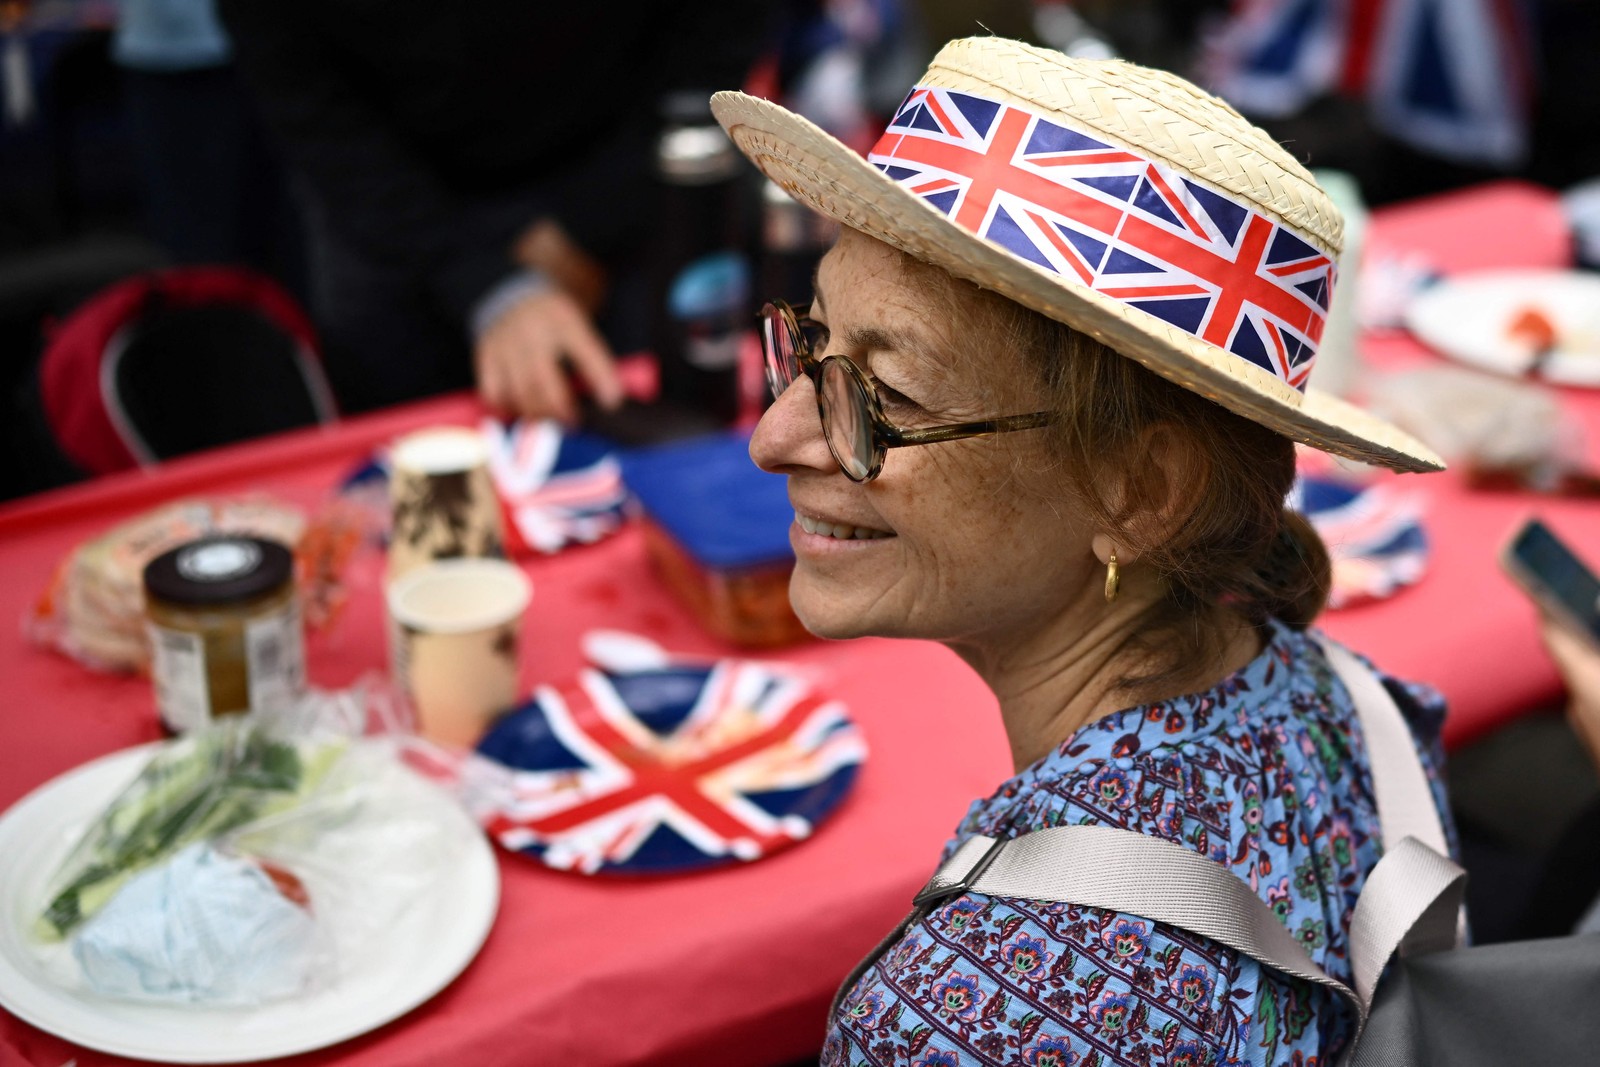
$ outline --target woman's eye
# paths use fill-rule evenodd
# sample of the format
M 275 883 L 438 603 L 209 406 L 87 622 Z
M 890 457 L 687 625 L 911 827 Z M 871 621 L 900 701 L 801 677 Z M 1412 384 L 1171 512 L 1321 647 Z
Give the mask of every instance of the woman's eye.
M 875 383 L 875 389 L 881 404 L 886 408 L 910 410 L 919 407 L 916 401 L 878 379 Z
M 804 320 L 801 324 L 802 331 L 813 353 L 820 355 L 826 347 L 830 337 L 830 332 L 826 324 L 812 320 Z

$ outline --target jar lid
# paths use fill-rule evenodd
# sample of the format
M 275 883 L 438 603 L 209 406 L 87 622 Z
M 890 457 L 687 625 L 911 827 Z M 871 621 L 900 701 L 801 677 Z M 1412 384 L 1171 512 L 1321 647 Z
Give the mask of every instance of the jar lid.
M 293 555 L 282 543 L 260 538 L 227 535 L 207 537 L 183 544 L 157 557 L 148 564 L 143 573 L 144 587 L 148 595 L 169 603 L 196 605 L 216 605 L 248 600 L 272 591 L 291 580 L 293 573 Z

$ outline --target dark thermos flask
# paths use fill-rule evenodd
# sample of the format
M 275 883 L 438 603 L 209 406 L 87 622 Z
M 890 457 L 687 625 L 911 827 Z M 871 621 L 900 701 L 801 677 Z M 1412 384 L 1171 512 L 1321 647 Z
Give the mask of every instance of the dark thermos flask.
M 763 183 L 762 204 L 762 253 L 760 271 L 761 292 L 764 298 L 779 298 L 797 308 L 809 304 L 812 298 L 813 275 L 818 262 L 837 236 L 839 227 L 836 222 L 796 201 L 776 182 L 768 180 Z
M 752 323 L 751 275 L 744 221 L 745 168 L 742 157 L 702 103 L 703 116 L 685 116 L 681 100 L 676 102 L 679 122 L 670 120 L 658 143 L 657 163 L 661 200 L 654 259 L 653 343 L 659 362 L 663 400 L 731 423 L 739 409 L 739 364 L 742 342 Z

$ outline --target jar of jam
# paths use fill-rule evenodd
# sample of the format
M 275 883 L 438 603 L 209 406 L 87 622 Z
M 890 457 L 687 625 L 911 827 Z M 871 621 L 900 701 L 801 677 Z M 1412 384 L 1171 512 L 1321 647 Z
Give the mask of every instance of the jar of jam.
M 282 544 L 266 539 L 232 535 L 207 537 L 174 548 L 150 562 L 143 573 L 148 633 L 152 650 L 152 670 L 161 722 L 175 734 L 205 725 L 216 717 L 247 712 L 285 710 L 297 701 L 305 687 L 303 628 L 295 584 L 292 552 Z

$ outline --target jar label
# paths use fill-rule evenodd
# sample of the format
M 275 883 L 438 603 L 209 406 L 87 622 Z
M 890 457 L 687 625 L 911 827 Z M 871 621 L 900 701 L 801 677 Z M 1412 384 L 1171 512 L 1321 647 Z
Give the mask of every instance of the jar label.
M 298 602 L 292 601 L 281 611 L 252 620 L 245 628 L 246 657 L 250 708 L 255 711 L 280 711 L 290 709 L 303 693 L 305 684 L 305 660 L 303 627 Z
M 152 676 L 156 693 L 158 710 L 163 722 L 176 734 L 205 725 L 211 719 L 211 702 L 203 638 L 197 634 L 168 629 L 150 623 L 147 628 L 152 652 Z

